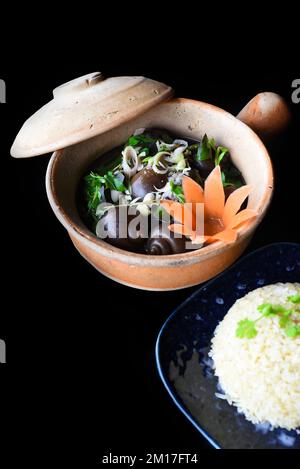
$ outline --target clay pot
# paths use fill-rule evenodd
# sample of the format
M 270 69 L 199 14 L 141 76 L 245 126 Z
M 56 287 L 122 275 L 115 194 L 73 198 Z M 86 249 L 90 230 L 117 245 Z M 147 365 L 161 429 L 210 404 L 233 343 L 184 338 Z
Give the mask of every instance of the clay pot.
M 273 173 L 272 166 L 267 150 L 258 135 L 247 125 L 229 113 L 213 105 L 189 99 L 171 99 L 159 103 L 135 117 L 122 120 L 121 112 L 117 125 L 103 133 L 53 153 L 48 166 L 46 178 L 46 186 L 48 198 L 55 215 L 66 229 L 74 245 L 81 255 L 99 271 L 118 282 L 137 288 L 152 290 L 173 290 L 191 286 L 206 281 L 227 268 L 242 254 L 265 214 L 270 203 L 273 191 Z M 234 164 L 242 173 L 246 183 L 253 187 L 253 192 L 249 195 L 248 207 L 256 210 L 259 215 L 240 229 L 237 241 L 231 244 L 216 242 L 198 250 L 178 254 L 154 256 L 130 252 L 111 245 L 96 237 L 85 225 L 79 215 L 75 200 L 75 195 L 80 179 L 97 157 L 113 148 L 123 144 L 137 128 L 165 128 L 175 136 L 201 139 L 205 133 L 214 137 L 219 144 L 228 147 Z M 241 112 L 240 117 L 251 125 L 259 132 L 260 123 L 263 122 L 263 133 L 272 134 L 272 121 L 276 122 L 274 130 L 278 131 L 279 123 L 283 126 L 287 119 L 285 104 L 282 100 L 283 119 L 274 118 L 272 106 L 266 106 L 266 99 L 274 100 L 273 93 L 264 95 L 264 120 L 256 120 L 255 116 L 261 116 L 257 111 L 259 100 L 255 100 Z M 280 108 L 277 97 L 275 111 L 278 114 Z M 19 146 L 15 146 L 15 154 L 19 152 Z M 256 113 L 251 107 L 254 102 Z
M 158 290 L 169 290 L 187 287 L 204 282 L 227 268 L 242 254 L 266 212 L 273 192 L 273 170 L 267 150 L 260 139 L 248 126 L 220 108 L 201 102 L 185 99 L 173 99 L 157 106 L 128 124 L 122 125 L 100 136 L 54 153 L 48 167 L 46 179 L 47 192 L 50 203 L 56 215 L 67 230 L 77 250 L 97 269 L 109 277 L 121 283 L 143 289 Z M 112 246 L 96 238 L 83 223 L 79 216 L 74 197 L 78 182 L 83 174 L 93 161 L 95 155 L 107 150 L 109 145 L 114 146 L 121 145 L 136 128 L 155 126 L 168 128 L 174 135 L 185 136 L 195 139 L 201 138 L 204 134 L 213 135 L 217 141 L 230 149 L 233 162 L 242 173 L 247 184 L 251 184 L 254 189 L 249 198 L 248 207 L 256 209 L 259 215 L 246 226 L 239 230 L 239 236 L 236 242 L 232 244 L 217 242 L 196 251 L 164 256 L 152 256 L 128 252 Z

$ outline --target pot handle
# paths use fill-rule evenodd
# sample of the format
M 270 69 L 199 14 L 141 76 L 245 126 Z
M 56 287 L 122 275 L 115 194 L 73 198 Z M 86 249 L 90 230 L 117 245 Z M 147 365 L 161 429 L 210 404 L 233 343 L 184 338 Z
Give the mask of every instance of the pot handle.
M 265 141 L 267 141 L 281 132 L 286 128 L 291 120 L 291 112 L 284 98 L 277 94 L 270 92 L 261 92 L 252 99 L 246 105 L 237 116 L 237 118 L 246 124 L 260 136 Z

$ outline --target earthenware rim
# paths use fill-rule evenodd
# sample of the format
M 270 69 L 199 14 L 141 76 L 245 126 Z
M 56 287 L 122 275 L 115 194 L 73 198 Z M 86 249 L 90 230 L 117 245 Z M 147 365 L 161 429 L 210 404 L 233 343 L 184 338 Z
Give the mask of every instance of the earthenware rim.
M 135 253 L 119 249 L 99 239 L 87 228 L 83 229 L 76 224 L 68 215 L 60 204 L 56 194 L 54 181 L 56 165 L 60 158 L 63 150 L 59 150 L 54 152 L 49 162 L 46 174 L 46 189 L 48 198 L 51 206 L 56 216 L 69 233 L 88 248 L 97 252 L 101 255 L 133 265 L 140 265 L 159 266 L 169 267 L 179 265 L 190 265 L 214 256 L 231 248 L 233 244 L 226 244 L 220 241 L 204 247 L 198 250 L 187 253 L 169 255 L 155 256 Z M 239 120 L 239 125 L 246 127 L 249 134 L 249 138 L 254 138 L 262 149 L 268 166 L 268 179 L 266 184 L 265 191 L 258 209 L 259 215 L 247 225 L 239 230 L 239 236 L 235 244 L 240 242 L 251 234 L 256 228 L 263 218 L 272 198 L 274 181 L 272 164 L 267 150 L 257 134 L 250 129 L 247 125 Z M 168 101 L 168 103 L 191 103 L 194 105 L 211 109 L 215 112 L 225 113 L 235 119 L 230 113 L 216 106 L 201 101 L 183 98 L 175 98 Z

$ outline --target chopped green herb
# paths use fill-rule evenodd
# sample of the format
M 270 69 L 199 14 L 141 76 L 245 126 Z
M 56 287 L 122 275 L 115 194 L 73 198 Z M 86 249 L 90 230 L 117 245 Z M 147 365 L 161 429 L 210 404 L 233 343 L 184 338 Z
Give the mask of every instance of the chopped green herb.
M 137 138 L 138 137 L 132 136 L 130 137 L 129 138 L 127 143 L 127 147 L 128 145 L 133 147 L 137 145 L 138 145 L 139 141 Z
M 149 148 L 145 147 L 139 152 L 141 153 L 145 153 L 146 156 L 149 155 Z
M 257 332 L 255 324 L 263 318 L 274 316 L 278 316 L 279 320 L 279 324 L 280 328 L 284 329 L 285 334 L 289 337 L 294 338 L 300 335 L 300 327 L 299 320 L 294 318 L 295 314 L 300 313 L 298 310 L 292 309 L 288 309 L 283 306 L 269 303 L 265 303 L 258 306 L 257 309 L 261 314 L 256 320 L 249 320 L 247 317 L 245 320 L 239 321 L 236 331 L 236 336 L 240 338 L 252 338 L 256 336 Z M 286 301 L 290 301 L 298 305 L 300 295 L 288 296 Z
M 84 178 L 85 184 L 85 197 L 87 201 L 88 213 L 95 217 L 97 207 L 101 202 L 101 194 L 100 190 L 103 185 L 105 189 L 115 190 L 121 192 L 125 192 L 126 188 L 122 181 L 114 175 L 112 171 L 108 171 L 107 173 L 102 176 L 92 171 Z
M 142 144 L 152 143 L 156 141 L 155 140 L 142 134 L 138 135 L 137 135 L 129 137 L 127 144 L 127 145 L 132 146 L 134 147 L 139 145 Z
M 300 294 L 295 294 L 297 295 L 288 296 L 287 300 L 288 298 L 288 302 L 289 301 L 295 304 L 300 304 Z
M 255 321 L 249 320 L 250 319 L 245 319 L 240 321 L 239 320 L 238 326 L 236 330 L 236 336 L 240 338 L 246 338 L 250 339 L 255 337 L 258 333 L 256 328 L 255 325 Z
M 85 185 L 85 197 L 87 201 L 88 212 L 94 216 L 95 216 L 97 206 L 98 206 L 101 201 L 101 195 L 100 191 L 102 184 L 101 177 L 97 174 L 91 171 L 84 179 Z
M 116 190 L 120 192 L 125 192 L 126 190 L 126 188 L 122 181 L 118 178 L 117 177 L 113 177 L 113 182 L 115 189 Z
M 279 320 L 279 325 L 281 328 L 285 328 L 289 322 L 290 320 L 288 316 L 282 316 Z
M 289 323 L 285 328 L 285 332 L 288 337 L 294 338 L 300 335 L 300 326 L 294 323 Z
M 176 185 L 172 179 L 170 182 L 170 188 L 172 193 L 175 194 L 180 203 L 184 203 L 185 201 L 182 186 L 180 185 Z
M 99 176 L 102 183 L 105 187 L 105 189 L 107 189 L 116 190 L 121 192 L 125 192 L 126 188 L 123 183 L 119 178 L 114 175 L 112 171 L 108 171 L 107 173 L 102 176 Z
M 286 311 L 285 308 L 280 305 L 273 305 L 270 303 L 264 303 L 257 308 L 262 314 L 265 317 L 277 315 L 279 313 L 283 313 Z

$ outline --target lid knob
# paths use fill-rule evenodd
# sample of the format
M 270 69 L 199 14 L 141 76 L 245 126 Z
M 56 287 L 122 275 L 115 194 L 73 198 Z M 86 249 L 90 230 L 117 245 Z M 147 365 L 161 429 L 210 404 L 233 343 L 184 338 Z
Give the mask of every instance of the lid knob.
M 81 77 L 77 78 L 57 87 L 53 90 L 53 94 L 54 98 L 61 97 L 68 94 L 81 91 L 91 87 L 105 80 L 104 75 L 100 72 L 94 72 Z

